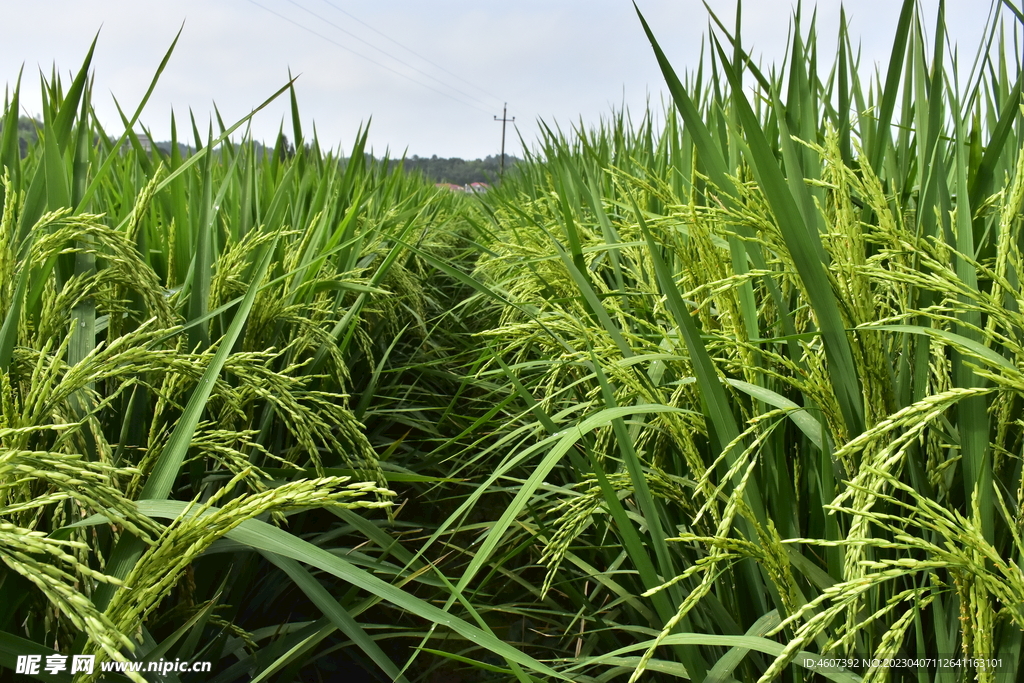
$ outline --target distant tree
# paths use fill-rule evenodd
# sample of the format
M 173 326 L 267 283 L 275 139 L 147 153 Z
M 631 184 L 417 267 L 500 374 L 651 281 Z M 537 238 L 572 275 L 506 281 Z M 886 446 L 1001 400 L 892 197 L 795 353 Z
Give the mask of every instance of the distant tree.
M 169 141 L 159 142 L 153 143 L 153 147 L 158 149 L 166 155 L 170 155 L 172 148 L 172 143 Z M 179 141 L 177 144 L 179 153 L 182 158 L 187 157 L 192 153 L 192 149 L 187 145 Z M 262 145 L 256 144 L 258 149 L 262 149 Z
M 276 141 L 274 152 L 279 159 L 283 160 L 294 157 L 295 153 L 295 147 L 284 133 L 281 133 Z
M 427 178 L 436 183 L 450 183 L 460 185 L 465 185 L 476 182 L 493 183 L 497 182 L 500 170 L 500 156 L 489 156 L 484 159 L 466 160 L 459 158 L 440 158 L 436 154 L 428 158 L 415 155 L 406 158 L 402 163 L 404 170 L 411 172 L 420 171 Z M 506 154 L 506 171 L 520 160 Z M 396 166 L 400 161 L 392 160 L 391 165 Z

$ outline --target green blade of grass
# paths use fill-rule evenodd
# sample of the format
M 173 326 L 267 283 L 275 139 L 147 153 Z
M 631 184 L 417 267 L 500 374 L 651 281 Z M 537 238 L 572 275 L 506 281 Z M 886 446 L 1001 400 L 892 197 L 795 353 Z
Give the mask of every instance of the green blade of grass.
M 898 21 L 895 37 L 889 59 L 885 84 L 873 131 L 868 161 L 874 169 L 881 169 L 885 153 L 891 141 L 890 127 L 899 91 L 901 76 L 915 5 L 914 0 L 904 0 Z
M 76 213 L 82 211 L 107 177 L 118 157 L 116 153 L 122 146 L 138 120 L 145 106 L 148 102 L 174 50 L 183 29 L 182 25 L 167 51 L 166 51 L 143 97 L 131 118 L 126 125 L 125 131 L 112 148 L 103 162 L 93 176 L 91 181 L 83 192 L 79 201 L 76 205 Z
M 704 683 L 728 683 L 732 678 L 732 674 L 749 652 L 746 648 L 735 646 L 719 659 L 708 673 Z M 781 622 L 777 609 L 760 617 L 744 634 L 745 636 L 764 637 Z
M 505 532 L 526 506 L 527 502 L 544 480 L 549 472 L 554 468 L 565 454 L 587 433 L 599 427 L 610 424 L 613 420 L 631 415 L 653 412 L 680 412 L 680 409 L 664 406 L 643 404 L 602 410 L 583 420 L 572 428 L 559 432 L 545 440 L 542 444 L 552 443 L 552 447 L 545 455 L 540 464 L 533 468 L 529 478 L 522 484 L 512 502 L 489 530 L 485 539 L 457 585 L 458 591 L 463 591 L 473 579 L 501 542 Z M 498 471 L 491 477 L 492 481 L 502 472 Z M 487 488 L 491 482 L 486 482 L 482 488 Z
M 725 381 L 732 386 L 765 403 L 785 410 L 793 422 L 819 449 L 823 448 L 823 430 L 818 420 L 794 402 L 767 388 L 743 381 L 726 378 Z
M 262 552 L 265 558 L 284 572 L 292 581 L 342 633 L 348 637 L 393 681 L 408 683 L 406 678 L 397 667 L 358 623 L 313 576 L 294 559 L 269 552 Z
M 188 321 L 204 317 L 207 313 L 212 275 L 212 264 L 214 259 L 212 225 L 214 219 L 213 198 L 213 154 L 207 154 L 201 175 L 202 189 L 199 201 L 199 211 L 194 238 L 194 250 L 191 268 L 192 277 L 189 286 L 186 308 Z M 188 333 L 190 349 L 206 350 L 210 343 L 209 333 L 205 324 L 191 327 Z M 212 127 L 209 132 L 207 148 L 212 148 Z
M 684 121 L 686 134 L 692 137 L 698 157 L 705 168 L 712 183 L 728 196 L 729 201 L 735 201 L 738 192 L 729 177 L 726 162 L 720 146 L 716 145 L 700 113 L 676 74 L 640 10 L 634 2 L 634 7 L 654 52 L 677 109 Z M 781 320 L 786 336 L 796 334 L 789 309 L 776 282 L 767 276 L 764 281 L 770 292 L 773 300 L 781 313 Z M 768 269 L 759 244 L 751 243 L 748 254 L 756 268 L 763 271 Z M 737 231 L 744 237 L 752 236 L 752 231 L 744 226 L 737 226 Z M 796 344 L 791 342 L 789 346 L 791 357 L 795 360 L 799 358 Z
M 665 645 L 679 644 L 736 647 L 776 656 L 783 654 L 785 646 L 767 638 L 754 636 L 719 635 L 696 633 L 686 633 L 667 636 L 661 643 Z M 838 683 L 861 683 L 862 677 L 856 674 L 842 669 L 819 668 L 805 663 L 829 658 L 811 652 L 799 652 L 794 654 L 793 663 L 826 679 Z M 570 672 L 584 665 L 591 666 L 616 657 L 650 647 L 654 640 L 627 646 L 597 657 L 590 658 L 584 663 L 570 667 L 565 671 Z
M 522 665 L 535 672 L 561 680 L 568 680 L 565 676 L 491 635 L 395 586 L 391 585 L 327 551 L 309 543 L 279 528 L 256 519 L 248 519 L 226 534 L 228 538 L 262 552 L 275 554 L 315 567 L 385 600 L 419 617 L 446 627 L 479 644 L 498 655 Z M 141 513 L 154 518 L 174 519 L 190 509 L 190 504 L 182 501 L 148 499 L 138 501 L 137 506 Z M 105 517 L 97 515 L 77 524 L 81 526 L 105 523 Z M 191 509 L 192 515 L 198 512 Z
M 2 137 L 0 137 L 0 167 L 6 170 L 13 187 L 21 187 L 21 154 L 18 127 L 20 108 L 20 93 L 22 73 L 23 69 L 20 69 L 9 101 L 4 103 L 8 106 L 2 121 Z M 0 206 L 3 206 L 6 196 L 7 188 L 3 185 L 0 189 Z
M 30 267 L 28 263 L 23 263 L 13 292 L 11 304 L 5 314 L 3 323 L 0 329 L 0 370 L 8 371 L 18 339 L 20 328 L 22 310 L 26 294 L 30 272 Z
M 992 461 L 989 449 L 989 422 L 987 398 L 978 396 L 965 399 L 958 407 L 960 436 L 964 468 L 965 497 L 981 516 L 984 537 L 989 541 L 993 541 L 995 510 L 992 489 Z M 949 94 L 955 121 L 955 179 L 957 191 L 955 233 L 956 245 L 955 266 L 957 278 L 973 291 L 978 291 L 978 277 L 976 267 L 967 259 L 975 257 L 975 243 L 973 217 L 969 196 L 967 148 L 968 142 L 956 92 L 952 89 Z M 982 324 L 980 310 L 969 308 L 957 314 L 959 320 L 958 333 L 979 343 Z M 957 353 L 953 356 L 954 380 L 958 386 L 966 388 L 985 385 Z M 969 305 L 973 302 L 963 293 L 958 296 L 962 303 Z
M 829 363 L 829 378 L 851 434 L 858 434 L 864 429 L 864 406 L 856 366 L 836 299 L 820 256 L 823 252 L 817 231 L 812 231 L 803 218 L 756 116 L 751 108 L 736 74 L 728 64 L 723 62 L 722 67 L 732 86 L 734 103 L 740 118 L 751 152 L 751 163 L 757 174 L 798 272 L 804 283 L 809 301 L 817 317 Z
M 1008 8 L 1021 23 L 1024 23 L 1024 13 L 1009 0 L 1001 0 L 1004 6 Z
M 707 421 L 712 432 L 717 454 L 725 452 L 727 446 L 739 437 L 740 431 L 715 366 L 701 338 L 701 333 L 680 294 L 670 271 L 660 255 L 660 250 L 646 224 L 641 212 L 634 202 L 634 210 L 640 229 L 646 240 L 656 272 L 656 277 L 667 302 L 667 307 L 683 336 L 705 408 Z M 764 507 L 757 486 L 754 484 L 747 488 L 746 494 L 752 510 L 759 520 L 765 519 Z M 735 449 L 726 454 L 726 461 L 731 465 L 736 456 Z

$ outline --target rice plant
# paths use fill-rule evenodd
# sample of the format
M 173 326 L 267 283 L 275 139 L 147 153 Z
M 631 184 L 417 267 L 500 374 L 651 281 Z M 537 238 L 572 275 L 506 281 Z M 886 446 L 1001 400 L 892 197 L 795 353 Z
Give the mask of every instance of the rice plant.
M 930 17 L 909 0 L 903 3 L 886 73 L 868 74 L 842 18 L 835 57 L 819 54 L 817 23 L 796 10 L 785 63 L 766 69 L 746 53 L 739 26 L 726 27 L 712 12 L 703 61 L 693 74 L 678 74 L 659 46 L 659 31 L 637 14 L 673 99 L 662 115 L 616 113 L 595 128 L 547 126 L 529 157 L 487 197 L 454 196 L 367 154 L 364 130 L 345 158 L 302 133 L 294 82 L 276 92 L 292 103 L 291 144 L 261 149 L 236 124 L 186 122 L 183 154 L 175 120 L 170 152 L 146 149 L 136 133 L 147 96 L 111 137 L 91 111 L 90 56 L 70 84 L 44 77 L 39 140 L 22 156 L 16 134 L 20 84 L 10 88 L 0 131 L 0 311 L 0 666 L 12 671 L 17 654 L 95 654 L 100 661 L 208 660 L 215 665 L 207 680 L 324 680 L 359 670 L 385 681 L 487 680 L 542 681 L 1014 681 L 1020 665 L 1024 623 L 1022 419 L 1021 212 L 1024 201 L 1024 115 L 1018 42 L 1024 15 L 1011 1 L 994 5 L 987 40 L 969 64 L 947 43 L 943 5 Z

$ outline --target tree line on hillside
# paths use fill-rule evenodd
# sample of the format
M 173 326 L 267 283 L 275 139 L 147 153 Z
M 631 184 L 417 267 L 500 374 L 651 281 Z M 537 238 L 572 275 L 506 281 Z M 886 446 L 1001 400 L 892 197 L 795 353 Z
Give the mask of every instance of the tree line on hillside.
M 402 165 L 406 171 L 421 171 L 425 177 L 437 183 L 449 183 L 464 185 L 475 182 L 495 183 L 499 178 L 501 170 L 501 155 L 492 155 L 482 159 L 466 160 L 459 158 L 439 158 L 436 154 L 428 158 L 414 155 L 401 161 Z M 520 160 L 516 157 L 505 155 L 505 169 L 509 170 Z M 401 160 L 393 160 L 391 166 L 397 165 Z
M 476 182 L 495 183 L 499 179 L 501 171 L 501 155 L 490 155 L 483 159 L 442 158 L 435 155 L 424 157 L 414 155 L 401 159 L 390 159 L 389 168 L 394 168 L 400 164 L 406 172 L 419 172 L 431 182 L 464 185 Z M 28 116 L 20 116 L 18 120 L 18 137 L 21 154 L 25 156 L 30 145 L 36 141 L 39 131 L 43 125 L 42 121 Z M 294 154 L 294 145 L 283 134 L 274 147 L 268 147 L 257 141 L 253 142 L 259 156 L 276 151 L 286 157 Z M 159 141 L 150 144 L 165 154 L 170 154 L 172 146 L 171 141 Z M 182 157 L 191 154 L 193 148 L 179 141 L 177 146 Z M 520 159 L 510 155 L 505 155 L 505 170 L 512 168 Z M 343 159 L 342 164 L 346 163 L 348 159 Z

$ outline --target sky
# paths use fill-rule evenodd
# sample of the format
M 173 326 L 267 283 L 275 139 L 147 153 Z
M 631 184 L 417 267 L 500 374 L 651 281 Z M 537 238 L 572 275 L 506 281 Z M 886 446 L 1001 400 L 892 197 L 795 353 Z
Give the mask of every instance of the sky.
M 66 79 L 79 68 L 94 37 L 98 37 L 93 63 L 95 111 L 111 135 L 121 131 L 114 97 L 125 111 L 134 111 L 179 29 L 180 39 L 141 119 L 157 140 L 169 139 L 171 112 L 178 118 L 179 131 L 187 130 L 190 109 L 204 132 L 216 108 L 228 125 L 248 114 L 294 77 L 304 135 L 316 129 L 320 145 L 346 153 L 360 128 L 369 124 L 369 144 L 376 154 L 477 158 L 500 153 L 503 106 L 508 106 L 507 153 L 518 155 L 537 138 L 538 120 L 567 129 L 574 125 L 592 126 L 623 107 L 639 118 L 649 103 L 656 112 L 667 98 L 664 81 L 630 0 L 234 0 L 0 0 L 0 86 L 13 87 L 23 68 L 22 110 L 31 116 L 40 112 L 38 76 L 56 70 Z M 678 73 L 695 70 L 710 18 L 701 0 L 636 0 Z M 896 0 L 848 0 L 845 4 L 854 39 L 861 44 L 863 65 L 884 70 L 900 10 Z M 787 0 L 748 0 L 742 11 L 743 42 L 766 66 L 783 58 L 794 3 Z M 982 36 L 990 0 L 947 0 L 947 24 L 964 60 L 970 61 Z M 288 97 L 280 98 L 255 115 L 251 122 L 253 137 L 273 143 L 283 122 L 287 134 L 292 128 Z M 836 0 L 803 3 L 805 16 L 816 6 L 822 56 L 833 54 L 841 4 Z M 712 10 L 731 27 L 735 16 L 735 0 L 707 0 Z M 931 26 L 939 0 L 921 0 L 922 8 Z

